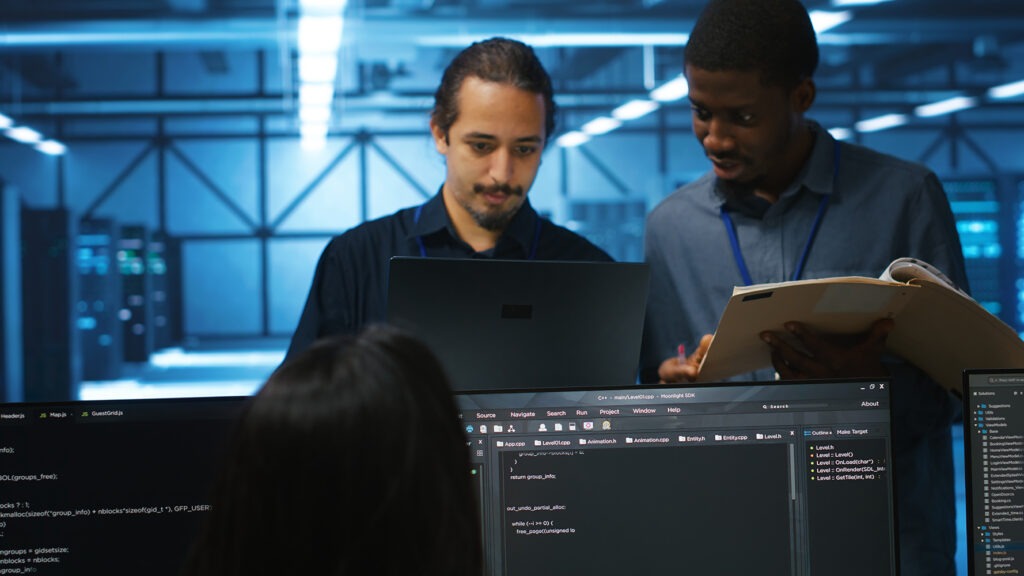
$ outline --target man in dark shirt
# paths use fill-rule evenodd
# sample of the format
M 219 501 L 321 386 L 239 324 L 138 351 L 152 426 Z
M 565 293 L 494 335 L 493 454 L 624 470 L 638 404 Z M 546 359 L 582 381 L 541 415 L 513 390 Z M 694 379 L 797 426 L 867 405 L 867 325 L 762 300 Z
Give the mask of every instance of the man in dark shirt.
M 422 205 L 401 210 L 392 215 L 362 224 L 332 239 L 321 255 L 303 313 L 290 345 L 288 358 L 305 349 L 316 339 L 330 334 L 355 333 L 365 324 L 385 320 L 388 262 L 392 256 L 608 261 L 612 258 L 586 239 L 539 216 L 526 198 L 537 174 L 543 150 L 555 125 L 555 107 L 550 78 L 530 47 L 518 41 L 496 38 L 468 46 L 448 65 L 436 94 L 429 126 L 437 149 L 446 158 L 447 176 L 438 194 Z

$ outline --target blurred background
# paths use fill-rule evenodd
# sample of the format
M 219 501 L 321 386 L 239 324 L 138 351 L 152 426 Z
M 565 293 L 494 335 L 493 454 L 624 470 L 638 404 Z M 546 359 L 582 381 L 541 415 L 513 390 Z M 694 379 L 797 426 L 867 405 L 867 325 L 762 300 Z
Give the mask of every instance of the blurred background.
M 279 361 L 307 294 L 317 256 L 329 237 L 361 222 L 425 201 L 441 184 L 445 169 L 428 136 L 428 114 L 443 67 L 467 43 L 497 34 L 532 43 L 554 78 L 562 116 L 530 198 L 539 211 L 591 238 L 620 260 L 641 260 L 644 216 L 661 198 L 709 168 L 691 131 L 685 81 L 680 79 L 683 47 L 702 0 L 116 0 L 0 0 L 0 144 L 2 291 L 0 364 L 5 400 L 250 392 Z M 838 137 L 927 164 L 941 176 L 955 211 L 975 296 L 983 305 L 1020 331 L 1024 326 L 1024 227 L 1020 216 L 1024 185 L 1024 3 L 1006 0 L 807 0 L 820 38 L 819 96 L 810 114 Z
M 691 133 L 685 81 L 680 80 L 683 47 L 702 0 L 349 0 L 149 0 L 0 0 L 0 391 L 6 401 L 251 393 L 280 361 L 305 299 L 318 255 L 329 237 L 355 225 L 424 201 L 440 187 L 445 170 L 426 129 L 433 92 L 448 61 L 470 42 L 499 34 L 532 43 L 555 80 L 561 120 L 530 198 L 539 211 L 585 235 L 620 260 L 641 260 L 644 217 L 665 195 L 707 170 L 708 164 Z M 1017 0 L 808 0 L 822 48 L 817 101 L 810 114 L 838 137 L 929 165 L 942 179 L 956 215 L 975 298 L 1020 332 L 1024 327 L 1024 4 Z

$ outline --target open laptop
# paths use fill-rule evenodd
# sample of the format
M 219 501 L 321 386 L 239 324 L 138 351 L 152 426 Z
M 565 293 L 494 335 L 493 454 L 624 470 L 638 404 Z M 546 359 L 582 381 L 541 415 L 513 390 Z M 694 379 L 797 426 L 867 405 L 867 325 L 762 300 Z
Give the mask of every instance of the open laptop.
M 247 398 L 161 399 L 0 404 L 0 569 L 20 569 L 12 574 L 136 576 L 177 576 L 210 504 L 210 492 L 229 436 Z
M 963 377 L 964 403 L 964 433 L 968 568 L 970 576 L 985 576 L 997 574 L 1018 574 L 1024 572 L 1024 367 L 1016 369 L 965 370 Z
M 732 574 L 889 576 L 899 573 L 892 476 L 889 381 L 882 379 L 712 384 L 684 388 L 650 387 L 463 393 L 455 395 L 469 440 L 480 496 L 488 574 L 504 576 L 662 574 Z
M 639 263 L 530 261 L 393 257 L 390 262 L 388 293 L 388 321 L 415 333 L 429 345 L 442 362 L 456 390 L 562 387 L 568 382 L 585 386 L 613 386 L 633 384 L 636 380 L 649 279 L 648 265 Z

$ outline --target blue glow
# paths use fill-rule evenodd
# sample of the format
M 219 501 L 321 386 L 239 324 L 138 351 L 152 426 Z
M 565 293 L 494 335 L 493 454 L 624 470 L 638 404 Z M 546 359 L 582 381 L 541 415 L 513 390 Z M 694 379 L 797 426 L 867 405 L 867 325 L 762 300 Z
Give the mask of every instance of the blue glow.
M 979 302 L 979 304 L 993 315 L 998 315 L 1002 311 L 1002 307 L 1001 303 L 994 301 L 985 301 L 983 302 Z
M 960 234 L 971 233 L 975 234 L 985 232 L 994 233 L 998 233 L 998 223 L 994 220 L 961 220 L 957 222 L 957 229 Z
M 999 213 L 1000 207 L 998 201 L 950 201 L 952 209 L 955 214 L 972 213 L 970 214 L 989 213 Z

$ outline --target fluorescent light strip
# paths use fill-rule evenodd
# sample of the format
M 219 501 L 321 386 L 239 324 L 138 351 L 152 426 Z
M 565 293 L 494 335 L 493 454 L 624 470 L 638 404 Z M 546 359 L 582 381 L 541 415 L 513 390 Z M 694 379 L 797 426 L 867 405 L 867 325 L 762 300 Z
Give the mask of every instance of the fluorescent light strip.
M 248 396 L 256 393 L 263 384 L 263 380 L 234 380 L 199 382 L 170 382 L 144 383 L 134 379 L 106 381 L 85 381 L 79 387 L 78 399 L 84 400 L 136 399 L 149 398 L 208 397 L 223 396 Z
M 1012 98 L 1017 96 L 1024 95 L 1024 80 L 1018 81 L 993 87 L 988 90 L 987 94 L 990 98 L 997 99 L 1003 99 Z
M 308 124 L 322 124 L 326 126 L 330 119 L 331 115 L 331 110 L 329 105 L 316 105 L 306 106 L 304 105 L 299 107 L 299 117 L 301 125 Z
M 300 54 L 298 58 L 299 76 L 300 82 L 307 83 L 324 83 L 333 82 L 336 76 L 338 64 L 338 59 L 336 55 L 332 54 Z
M 842 127 L 836 127 L 828 130 L 834 139 L 839 140 L 847 140 L 853 137 L 853 131 L 848 128 Z
M 299 7 L 303 14 L 316 13 L 327 13 L 336 14 L 340 13 L 346 8 L 347 0 L 298 0 Z
M 163 349 L 150 355 L 150 365 L 164 369 L 177 368 L 214 367 L 218 368 L 231 367 L 263 367 L 273 369 L 283 361 L 284 351 L 232 351 L 228 352 L 196 351 L 186 351 L 179 347 Z
M 0 114 L 0 129 L 4 129 L 12 127 L 15 123 L 13 119 L 2 114 Z
M 619 106 L 612 111 L 612 117 L 618 120 L 625 121 L 638 119 L 656 110 L 660 107 L 659 103 L 655 101 L 642 99 L 636 99 Z
M 591 137 L 583 132 L 577 131 L 571 131 L 560 136 L 556 141 L 556 144 L 564 148 L 576 147 L 589 141 Z
M 52 140 L 45 140 L 35 145 L 36 150 L 45 154 L 53 156 L 58 156 L 66 154 L 66 146 L 58 141 Z
M 848 11 L 830 12 L 818 10 L 813 10 L 809 14 L 815 32 L 819 34 L 837 27 L 851 20 L 853 17 L 852 13 Z
M 316 53 L 327 54 L 334 54 L 339 50 L 342 38 L 343 19 L 339 16 L 301 16 L 298 21 L 298 52 L 303 55 Z
M 17 126 L 5 130 L 4 133 L 10 139 L 26 144 L 35 144 L 43 140 L 42 134 L 26 126 Z
M 603 33 L 513 34 L 509 36 L 536 48 L 555 47 L 624 47 L 647 46 L 667 46 L 682 47 L 688 42 L 688 33 Z M 415 42 L 420 46 L 464 48 L 467 44 L 486 39 L 487 35 L 457 34 L 449 35 L 427 35 L 416 37 Z
M 855 124 L 856 131 L 864 133 L 879 131 L 903 125 L 907 123 L 908 119 L 906 115 L 902 114 L 890 114 L 860 121 Z
M 914 113 L 919 117 L 933 117 L 956 112 L 972 108 L 977 105 L 977 101 L 974 97 L 959 96 L 934 103 L 919 106 L 914 109 Z
M 655 89 L 650 92 L 651 99 L 662 103 L 680 100 L 688 94 L 688 83 L 686 79 L 683 75 L 679 76 Z
M 329 106 L 333 100 L 334 92 L 334 87 L 333 82 L 329 83 L 304 83 L 299 86 L 299 98 L 300 106 Z
M 621 126 L 622 122 L 616 119 L 609 117 L 600 117 L 584 124 L 581 128 L 582 132 L 592 136 L 604 134 L 616 129 Z
M 303 150 L 318 150 L 323 149 L 326 145 L 328 130 L 327 123 L 305 122 L 300 124 L 300 145 Z
M 832 0 L 832 5 L 837 7 L 848 6 L 863 6 L 874 5 L 891 1 L 889 0 Z

